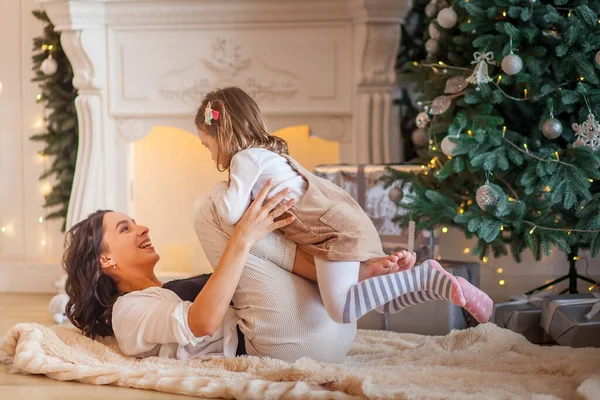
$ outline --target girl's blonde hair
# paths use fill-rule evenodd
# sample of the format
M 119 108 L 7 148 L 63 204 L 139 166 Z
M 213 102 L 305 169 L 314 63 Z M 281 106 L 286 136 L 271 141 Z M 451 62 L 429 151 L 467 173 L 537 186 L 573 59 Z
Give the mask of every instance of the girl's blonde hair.
M 267 131 L 258 105 L 245 91 L 237 87 L 229 87 L 215 90 L 207 94 L 200 106 L 195 117 L 195 123 L 197 127 L 216 139 L 218 146 L 217 167 L 221 172 L 229 169 L 232 157 L 238 152 L 252 147 L 265 148 L 281 155 L 288 155 L 288 149 L 286 141 L 281 138 L 270 135 Z M 206 106 L 210 103 L 212 109 L 219 112 L 218 119 L 212 120 L 210 125 L 206 124 L 204 118 Z

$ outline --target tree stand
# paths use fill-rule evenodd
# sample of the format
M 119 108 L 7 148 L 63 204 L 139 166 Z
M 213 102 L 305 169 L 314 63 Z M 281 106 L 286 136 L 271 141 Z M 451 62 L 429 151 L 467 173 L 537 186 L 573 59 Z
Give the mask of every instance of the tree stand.
M 524 293 L 529 296 L 535 292 L 544 290 L 549 287 L 568 279 L 569 283 L 568 287 L 559 293 L 562 294 L 567 293 L 574 294 L 578 293 L 577 286 L 577 279 L 580 279 L 595 285 L 600 285 L 600 283 L 596 282 L 589 278 L 581 275 L 577 273 L 576 266 L 577 257 L 578 251 L 578 247 L 573 247 L 570 252 L 568 256 L 569 266 L 569 270 L 567 275 L 561 277 L 541 286 Z

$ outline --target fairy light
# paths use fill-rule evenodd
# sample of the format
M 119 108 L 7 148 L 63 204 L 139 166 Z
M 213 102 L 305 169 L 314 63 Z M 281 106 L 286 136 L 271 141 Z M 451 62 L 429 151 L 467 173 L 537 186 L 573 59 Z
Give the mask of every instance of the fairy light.
M 50 51 L 54 50 L 53 49 L 53 45 L 51 44 L 47 46 L 47 49 Z
M 48 49 L 48 45 L 45 44 L 41 46 L 42 50 L 43 51 L 49 50 Z
M 425 165 L 421 165 L 421 169 L 424 170 L 426 169 L 426 166 Z
M 502 131 L 503 137 L 504 137 L 506 133 L 507 129 L 506 125 L 505 127 L 504 125 Z
M 540 215 L 543 213 L 539 210 L 537 210 L 537 214 Z
M 589 178 L 588 177 L 588 181 L 591 183 L 595 182 L 594 181 L 593 179 Z
M 572 10 L 569 10 L 568 15 L 569 19 L 572 15 Z
M 501 281 L 500 279 L 498 283 L 500 286 L 504 286 L 505 284 L 505 280 L 501 279 Z
M 38 221 L 40 224 L 43 223 L 44 219 L 41 215 L 38 219 Z
M 469 136 L 473 136 L 473 131 L 469 129 L 467 132 Z
M 420 64 L 416 61 L 414 61 L 413 64 L 414 66 L 418 66 Z
M 463 250 L 463 254 L 468 254 L 472 251 L 471 250 L 470 248 L 466 248 Z
M 42 95 L 40 92 L 38 95 L 37 93 L 36 99 L 38 102 L 42 100 Z
M 45 240 L 41 240 L 40 244 L 43 246 L 46 246 L 46 241 Z
M 3 225 L 0 229 L 0 230 L 2 233 L 6 233 L 7 232 L 7 228 L 4 226 Z
M 502 12 L 502 16 L 505 17 L 507 16 L 507 14 L 506 10 L 503 10 Z
M 447 233 L 448 232 L 448 228 L 444 226 L 443 228 L 442 226 L 442 233 Z
M 551 191 L 551 187 L 547 185 L 546 187 L 545 185 L 544 191 L 550 193 Z
M 432 152 L 433 151 L 437 151 L 437 147 L 435 145 L 431 147 Z
M 558 224 L 559 222 L 558 218 L 557 220 L 556 218 L 554 221 L 554 224 Z
M 439 60 L 438 64 L 443 67 L 443 66 L 447 66 L 446 65 L 444 62 L 440 61 Z
M 529 153 L 529 151 L 527 143 L 524 143 L 523 146 L 528 153 Z
M 41 186 L 41 191 L 44 196 L 46 196 L 50 194 L 52 190 L 52 188 L 50 184 L 48 183 L 46 183 Z
M 503 230 L 505 229 L 503 225 L 501 225 L 500 228 L 501 231 L 505 231 Z
M 591 286 L 588 288 L 588 291 L 592 291 L 595 287 L 596 285 L 595 284 Z
M 580 76 L 579 79 L 579 81 L 583 82 L 585 80 L 584 76 Z
M 503 272 L 503 268 L 498 268 L 497 271 L 498 274 L 502 274 Z
M 581 258 L 578 256 L 574 256 L 573 259 L 575 261 L 577 261 Z
M 524 90 L 524 98 L 527 99 L 528 97 L 528 90 L 526 87 Z
M 43 119 L 39 118 L 38 118 L 35 123 L 34 126 L 36 128 L 41 128 L 43 125 Z
M 508 197 L 509 202 L 513 202 L 516 200 L 514 198 L 510 197 Z
M 470 198 L 467 202 L 467 206 L 468 204 L 469 206 L 473 204 L 473 202 Z
M 464 214 L 464 210 L 462 207 L 458 209 L 458 212 L 460 215 Z
M 484 256 L 482 259 L 483 263 L 487 263 L 489 260 L 487 256 Z
M 536 226 L 534 226 L 529 232 L 529 234 L 533 234 L 536 228 Z
M 554 157 L 555 156 L 558 161 L 559 159 L 559 155 L 558 151 L 555 151 L 554 153 Z

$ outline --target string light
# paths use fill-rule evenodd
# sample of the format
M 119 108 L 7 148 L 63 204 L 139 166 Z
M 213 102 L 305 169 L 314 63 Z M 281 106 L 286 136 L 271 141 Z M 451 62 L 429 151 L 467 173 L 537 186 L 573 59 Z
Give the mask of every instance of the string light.
M 524 90 L 524 98 L 527 99 L 528 99 L 528 90 L 526 87 Z
M 36 99 L 38 102 L 42 100 L 42 94 L 37 94 Z
M 43 125 L 43 121 L 40 117 L 39 119 L 37 119 L 34 125 L 35 128 L 41 128 Z
M 48 183 L 46 183 L 41 186 L 41 191 L 44 196 L 46 196 L 50 194 L 52 190 L 52 188 L 50 184 Z
M 53 50 L 53 45 L 51 44 L 47 46 L 48 50 L 51 51 Z
M 464 210 L 462 207 L 458 209 L 458 212 L 460 215 L 464 214 Z
M 473 136 L 473 131 L 469 129 L 467 132 L 469 136 Z
M 507 16 L 507 14 L 506 10 L 503 10 L 502 12 L 502 16 L 505 17 Z
M 547 185 L 546 187 L 545 185 L 544 191 L 550 193 L 551 191 L 551 187 Z
M 502 231 L 505 229 L 503 225 L 501 225 L 500 228 L 501 232 Z
M 593 179 L 589 178 L 588 177 L 588 181 L 591 183 L 595 182 L 594 181 Z
M 468 204 L 469 206 L 473 204 L 473 202 L 470 198 L 467 202 L 467 206 Z
M 41 240 L 40 244 L 43 246 L 47 245 L 46 244 L 45 240 Z
M 413 64 L 414 66 L 418 66 L 420 64 L 416 61 L 414 61 Z
M 505 284 L 505 280 L 501 279 L 498 283 L 500 286 L 504 286 Z
M 595 284 L 591 286 L 588 288 L 588 291 L 592 291 L 595 287 L 596 285 Z
M 536 226 L 534 226 L 529 232 L 529 234 L 533 234 L 536 228 Z
M 4 226 L 3 225 L 0 229 L 0 230 L 2 233 L 6 233 L 7 232 L 7 228 Z
M 43 223 L 44 219 L 41 215 L 38 219 L 39 224 L 40 223 Z
M 581 258 L 578 256 L 574 256 L 573 259 L 575 261 L 579 260 Z
M 463 251 L 464 254 L 469 254 L 471 251 L 471 249 L 469 248 L 465 248 Z
M 482 259 L 483 263 L 487 263 L 489 260 L 487 256 L 484 256 Z
M 579 81 L 583 82 L 585 80 L 584 76 L 580 76 L 579 79 Z
M 569 19 L 570 18 L 572 14 L 572 10 L 569 10 L 568 15 Z
M 498 85 L 501 81 L 503 77 L 502 75 L 499 75 L 497 79 L 497 83 Z
M 442 226 L 442 233 L 447 233 L 448 232 L 448 228 L 444 226 L 443 228 Z
M 503 272 L 503 268 L 498 268 L 497 271 L 498 274 L 502 274 Z

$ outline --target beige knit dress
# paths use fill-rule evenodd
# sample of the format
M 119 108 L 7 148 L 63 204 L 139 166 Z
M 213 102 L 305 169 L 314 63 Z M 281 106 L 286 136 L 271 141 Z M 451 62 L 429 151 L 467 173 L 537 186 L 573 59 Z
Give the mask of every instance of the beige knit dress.
M 306 191 L 298 202 L 289 212 L 296 217 L 295 221 L 282 229 L 284 237 L 297 243 L 301 249 L 318 258 L 333 261 L 365 261 L 375 257 L 385 256 L 381 242 L 375 226 L 356 201 L 345 191 L 333 183 L 314 175 L 289 156 L 284 155 L 288 162 L 307 182 L 308 186 Z

